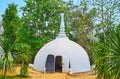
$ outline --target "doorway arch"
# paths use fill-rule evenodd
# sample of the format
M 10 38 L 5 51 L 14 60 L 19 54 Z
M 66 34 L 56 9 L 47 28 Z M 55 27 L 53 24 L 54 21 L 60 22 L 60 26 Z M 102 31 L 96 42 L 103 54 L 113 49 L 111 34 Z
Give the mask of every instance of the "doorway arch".
M 55 72 L 55 64 L 54 55 L 49 54 L 47 57 L 46 63 L 45 66 L 47 72 Z
M 62 56 L 56 56 L 55 61 L 55 71 L 58 72 L 62 72 Z

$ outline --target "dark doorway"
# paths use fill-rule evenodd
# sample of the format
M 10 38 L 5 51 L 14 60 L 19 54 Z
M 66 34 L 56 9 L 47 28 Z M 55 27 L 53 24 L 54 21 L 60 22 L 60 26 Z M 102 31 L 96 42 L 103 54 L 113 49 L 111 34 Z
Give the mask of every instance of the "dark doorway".
M 55 59 L 54 61 L 54 55 L 48 55 L 47 58 L 45 66 L 46 67 L 46 71 L 49 72 L 55 72 L 55 61 L 54 63 Z
M 58 72 L 62 72 L 62 56 L 56 56 L 55 61 L 55 71 Z

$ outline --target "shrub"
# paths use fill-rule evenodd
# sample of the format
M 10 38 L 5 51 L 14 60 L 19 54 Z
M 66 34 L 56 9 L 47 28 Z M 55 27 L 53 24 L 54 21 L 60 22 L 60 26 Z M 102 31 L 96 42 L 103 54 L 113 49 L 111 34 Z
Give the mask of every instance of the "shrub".
M 20 75 L 22 77 L 28 77 L 28 66 L 27 65 L 23 65 L 21 68 Z

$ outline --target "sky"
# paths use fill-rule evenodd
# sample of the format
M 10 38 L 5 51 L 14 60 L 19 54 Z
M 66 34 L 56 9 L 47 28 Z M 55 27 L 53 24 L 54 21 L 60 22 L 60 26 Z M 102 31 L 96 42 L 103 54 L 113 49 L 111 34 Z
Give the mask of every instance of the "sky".
M 19 11 L 20 13 L 20 7 L 26 4 L 24 2 L 23 0 L 0 0 L 0 22 L 2 19 L 2 14 L 4 14 L 5 10 L 8 6 L 8 4 L 13 3 L 17 4 L 19 6 L 17 7 Z M 20 14 L 21 13 L 17 14 L 20 15 Z
M 13 3 L 17 4 L 18 6 L 17 5 L 18 10 L 18 14 L 20 18 L 21 17 L 20 8 L 21 7 L 25 5 L 24 1 L 22 0 L 0 0 L 0 21 L 2 21 L 2 14 L 4 14 L 5 10 L 8 6 L 8 4 Z M 78 5 L 80 1 L 81 0 L 73 0 L 74 4 Z M 66 1 L 70 1 L 68 0 L 63 0 Z

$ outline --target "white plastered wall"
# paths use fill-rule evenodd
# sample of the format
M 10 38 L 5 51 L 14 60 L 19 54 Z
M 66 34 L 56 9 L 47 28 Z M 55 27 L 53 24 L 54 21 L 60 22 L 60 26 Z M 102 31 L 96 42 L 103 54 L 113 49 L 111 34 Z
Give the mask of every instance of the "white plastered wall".
M 71 70 L 73 73 L 82 72 L 89 71 L 90 69 L 90 65 L 89 58 L 87 54 L 83 48 L 79 45 L 76 43 L 72 41 L 67 38 L 58 38 L 50 42 L 41 48 L 37 54 L 34 61 L 34 69 L 38 71 L 42 71 L 43 73 L 45 66 L 46 60 L 48 55 L 51 54 L 55 56 L 62 56 L 63 60 L 63 62 L 62 60 L 63 64 L 62 71 L 64 72 L 68 72 L 69 68 L 69 60 L 71 65 Z

